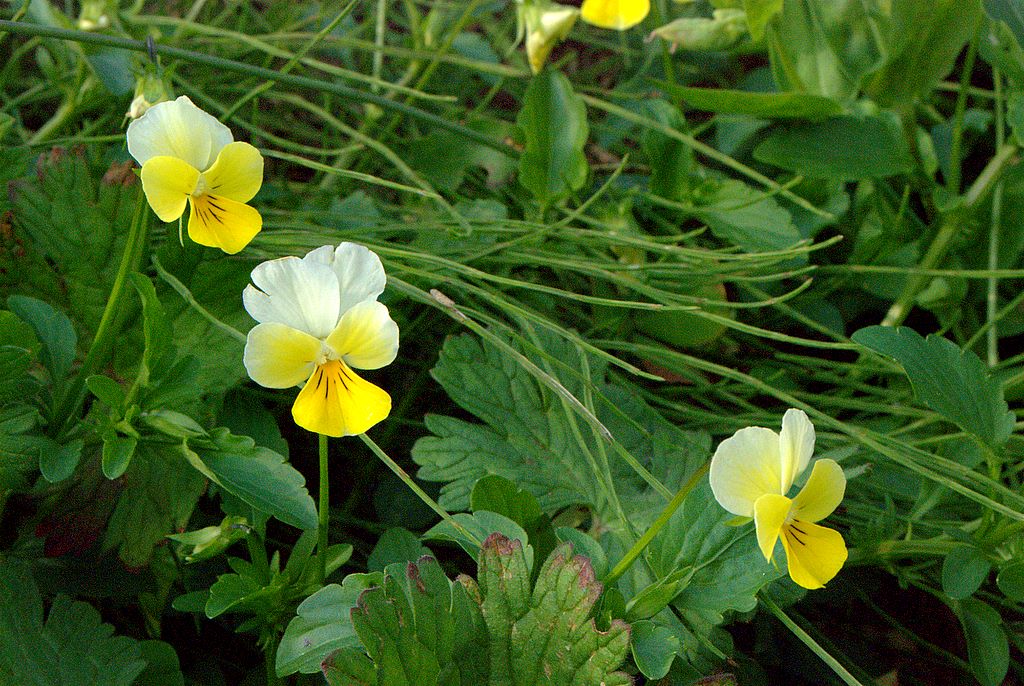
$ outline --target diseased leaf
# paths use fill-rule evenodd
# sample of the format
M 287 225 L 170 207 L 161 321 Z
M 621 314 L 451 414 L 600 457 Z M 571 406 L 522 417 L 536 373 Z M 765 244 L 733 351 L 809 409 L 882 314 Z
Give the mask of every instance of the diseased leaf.
M 570 193 L 581 188 L 586 180 L 588 168 L 583 150 L 589 131 L 584 102 L 575 93 L 569 80 L 560 72 L 549 68 L 534 76 L 526 93 L 516 122 L 524 137 L 525 147 L 519 163 L 519 180 L 542 205 L 549 205 L 567 197 Z
M 893 359 L 903 367 L 920 402 L 994 448 L 1005 444 L 1013 430 L 1015 417 L 1008 407 L 1002 386 L 974 352 L 962 349 L 944 337 L 933 335 L 923 338 L 915 331 L 907 327 L 895 327 L 871 326 L 855 332 L 852 337 L 854 341 L 878 353 Z

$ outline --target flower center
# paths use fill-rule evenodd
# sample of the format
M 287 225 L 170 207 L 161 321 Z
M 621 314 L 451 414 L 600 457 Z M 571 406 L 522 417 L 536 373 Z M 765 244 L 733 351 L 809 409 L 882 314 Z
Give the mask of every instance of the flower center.
M 204 174 L 200 174 L 197 181 L 196 186 L 191 194 L 194 197 L 200 197 L 206 195 L 208 191 L 208 185 Z

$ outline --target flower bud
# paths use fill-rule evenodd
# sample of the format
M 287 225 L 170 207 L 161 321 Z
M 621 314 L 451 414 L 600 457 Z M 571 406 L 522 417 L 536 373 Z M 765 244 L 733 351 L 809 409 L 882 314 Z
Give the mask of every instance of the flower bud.
M 542 68 L 548 56 L 556 43 L 566 38 L 580 14 L 579 9 L 554 3 L 546 3 L 538 5 L 520 5 L 520 19 L 526 35 L 526 50 L 529 64 L 533 73 L 538 73 Z

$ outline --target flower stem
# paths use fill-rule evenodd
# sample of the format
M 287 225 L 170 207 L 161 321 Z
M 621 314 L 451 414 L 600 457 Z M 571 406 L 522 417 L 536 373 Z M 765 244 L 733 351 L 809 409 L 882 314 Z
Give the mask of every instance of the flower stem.
M 813 652 L 849 686 L 863 686 L 863 684 L 858 680 L 803 629 L 793 620 L 773 601 L 765 594 L 759 594 L 760 602 L 802 642 Z
M 674 513 L 683 503 L 688 495 L 708 471 L 711 462 L 707 462 L 694 472 L 690 478 L 679 490 L 648 529 L 616 565 L 603 581 L 604 585 L 608 587 L 619 579 L 630 567 L 636 559 L 670 520 Z
M 80 369 L 58 405 L 53 417 L 53 426 L 57 428 L 57 435 L 62 434 L 75 417 L 82 401 L 85 382 L 111 350 L 112 338 L 116 332 L 118 319 L 123 310 L 121 303 L 129 274 L 137 270 L 146 241 L 149 215 L 145 210 L 146 200 L 140 183 L 136 206 L 119 267 L 95 335 Z
M 326 578 L 329 517 L 329 484 L 328 461 L 328 437 L 323 434 L 318 434 L 319 452 L 319 492 L 318 513 L 319 517 L 318 530 L 318 541 L 317 545 L 319 565 L 318 570 L 318 580 L 321 586 L 325 583 Z
M 476 545 L 481 547 L 482 541 L 458 522 L 417 484 L 408 473 L 389 456 L 367 435 L 363 433 L 358 436 L 390 470 L 404 482 L 420 499 L 446 522 Z

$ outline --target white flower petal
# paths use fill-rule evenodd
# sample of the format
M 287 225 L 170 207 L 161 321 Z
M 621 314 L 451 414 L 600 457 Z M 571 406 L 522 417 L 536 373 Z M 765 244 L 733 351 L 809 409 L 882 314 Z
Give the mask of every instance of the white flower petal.
M 336 328 L 327 339 L 326 343 L 351 367 L 359 369 L 378 369 L 391 363 L 396 358 L 399 344 L 399 330 L 397 325 L 390 317 L 386 306 L 376 301 L 371 300 L 358 303 L 345 312 Z
M 142 165 L 152 157 L 169 156 L 183 160 L 200 171 L 205 171 L 213 164 L 221 150 L 233 140 L 230 130 L 214 117 L 199 108 L 186 96 L 181 96 L 175 100 L 158 103 L 151 108 L 141 117 L 131 122 L 127 130 L 127 142 L 129 153 Z
M 261 263 L 252 272 L 253 285 L 248 285 L 242 295 L 245 308 L 253 318 L 262 323 L 275 322 L 285 324 L 322 340 L 333 331 L 339 320 L 339 293 L 336 276 L 329 266 L 295 257 L 286 257 Z
M 787 494 L 797 476 L 802 473 L 807 466 L 813 454 L 815 441 L 815 431 L 813 425 L 807 416 L 802 410 L 794 409 L 788 409 L 783 418 L 779 449 L 781 462 L 780 482 L 781 494 Z
M 312 373 L 321 348 L 321 342 L 308 334 L 280 323 L 263 323 L 254 327 L 248 334 L 243 355 L 243 363 L 250 377 L 260 385 L 271 388 L 289 388 L 297 385 L 308 379 Z
M 386 276 L 379 257 L 373 252 L 364 246 L 344 241 L 335 249 L 331 266 L 337 276 L 340 298 L 340 311 L 343 315 L 347 310 L 356 304 L 368 300 L 374 300 L 384 291 L 386 284 Z
M 779 436 L 769 428 L 749 427 L 740 430 L 720 443 L 711 461 L 709 480 L 716 500 L 728 511 L 740 516 L 754 517 L 754 502 L 766 494 L 779 494 L 780 481 Z

